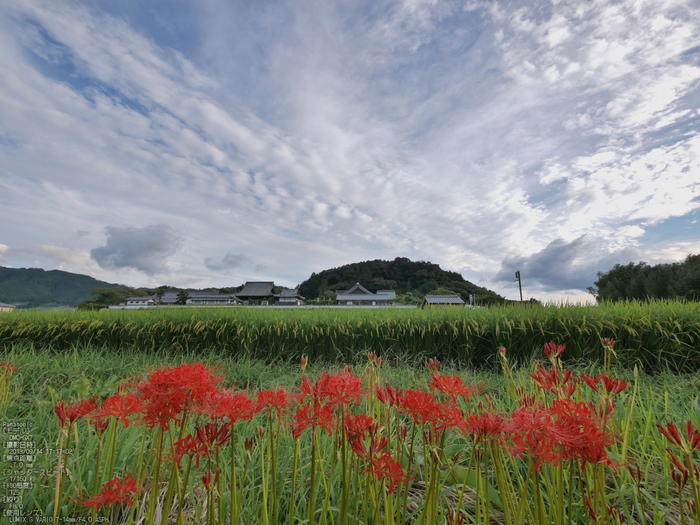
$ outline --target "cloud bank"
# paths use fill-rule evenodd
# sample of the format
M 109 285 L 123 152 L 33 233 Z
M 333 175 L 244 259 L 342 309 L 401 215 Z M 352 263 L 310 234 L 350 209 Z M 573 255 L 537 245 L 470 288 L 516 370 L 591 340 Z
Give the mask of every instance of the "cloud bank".
M 114 226 L 106 226 L 105 231 L 107 238 L 105 245 L 91 250 L 90 256 L 102 268 L 112 270 L 131 268 L 144 272 L 149 276 L 165 272 L 167 268 L 165 261 L 169 256 L 175 253 L 180 244 L 180 238 L 171 227 L 165 224 L 158 224 L 141 227 L 130 227 L 122 228 Z

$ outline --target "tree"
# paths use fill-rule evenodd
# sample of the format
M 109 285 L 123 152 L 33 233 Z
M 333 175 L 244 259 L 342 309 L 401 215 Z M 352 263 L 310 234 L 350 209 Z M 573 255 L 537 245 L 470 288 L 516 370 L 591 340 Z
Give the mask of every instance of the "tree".
M 188 292 L 183 290 L 178 293 L 177 298 L 175 302 L 175 304 L 181 305 L 185 305 L 190 296 Z
M 118 287 L 101 288 L 97 288 L 92 291 L 90 298 L 77 304 L 77 310 L 98 310 L 127 301 L 126 300 L 129 296 L 142 297 L 150 295 L 145 291 L 125 286 L 116 286 Z

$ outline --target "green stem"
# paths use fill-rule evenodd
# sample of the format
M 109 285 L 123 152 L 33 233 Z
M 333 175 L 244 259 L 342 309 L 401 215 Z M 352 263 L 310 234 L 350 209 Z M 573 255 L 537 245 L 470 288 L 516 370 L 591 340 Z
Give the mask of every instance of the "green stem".
M 154 447 L 156 460 L 155 461 L 154 474 L 151 486 L 151 490 L 145 523 L 147 525 L 152 525 L 154 519 L 155 507 L 158 496 L 159 488 L 159 482 L 163 440 L 163 427 L 159 425 L 156 436 L 156 442 Z
M 230 499 L 230 516 L 229 520 L 231 525 L 235 525 L 235 510 L 237 507 L 236 495 L 237 496 L 236 484 L 235 459 L 235 427 L 232 423 L 231 429 L 230 444 L 231 466 L 231 476 Z
M 93 489 L 93 497 L 96 497 L 99 491 L 99 469 L 101 453 L 103 446 L 101 435 L 97 435 L 98 442 L 97 453 L 96 451 L 95 469 Z M 97 508 L 93 507 L 91 511 L 91 523 L 95 523 L 96 518 Z
M 292 479 L 290 500 L 289 513 L 289 518 L 288 523 L 292 524 L 294 523 L 296 506 L 295 503 L 295 496 L 296 480 L 298 464 L 299 448 L 299 442 L 297 438 L 294 441 L 293 463 L 292 474 Z
M 57 475 L 55 485 L 54 511 L 53 518 L 53 523 L 56 523 L 60 510 L 62 498 L 61 486 L 62 474 L 63 445 L 65 432 L 62 428 L 58 431 L 60 432 L 59 445 L 59 453 L 57 469 Z
M 316 469 L 317 435 L 317 429 L 312 427 L 312 440 L 311 463 L 311 471 L 310 490 L 308 514 L 308 519 L 309 525 L 314 525 L 315 513 L 315 501 Z

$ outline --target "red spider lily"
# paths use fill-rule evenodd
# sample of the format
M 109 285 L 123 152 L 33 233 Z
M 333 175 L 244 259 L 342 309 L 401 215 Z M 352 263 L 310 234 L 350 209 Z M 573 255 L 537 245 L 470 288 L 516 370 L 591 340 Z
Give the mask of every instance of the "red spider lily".
M 0 376 L 5 375 L 10 375 L 19 369 L 12 364 L 12 363 L 8 361 L 9 362 L 0 362 Z
M 691 454 L 694 450 L 700 450 L 700 434 L 689 420 L 686 424 L 686 429 L 687 439 L 683 437 L 676 424 L 674 423 L 669 423 L 665 428 L 658 424 L 657 425 L 658 430 L 670 441 L 675 445 L 680 448 L 683 453 L 687 455 Z
M 683 447 L 684 443 L 683 437 L 681 435 L 676 424 L 674 423 L 669 423 L 666 428 L 662 427 L 661 425 L 657 424 L 658 429 L 666 438 L 677 446 L 681 448 Z
M 210 491 L 212 487 L 212 482 L 214 484 L 218 483 L 220 475 L 220 469 L 217 469 L 214 476 L 211 471 L 212 470 L 207 471 L 202 478 L 202 481 L 206 488 L 206 489 Z
M 603 387 L 607 394 L 612 395 L 616 395 L 630 386 L 625 381 L 613 378 L 601 373 L 595 378 L 587 374 L 582 375 L 583 380 L 591 389 L 600 394 L 600 388 L 597 383 L 603 382 Z
M 96 409 L 90 416 L 101 428 L 106 422 L 107 418 L 111 417 L 120 418 L 124 424 L 124 428 L 128 428 L 129 424 L 128 417 L 142 412 L 143 408 L 135 394 L 131 393 L 122 395 L 118 394 L 110 397 L 105 400 L 101 408 Z
M 557 346 L 552 340 L 550 343 L 544 343 L 544 350 L 547 357 L 551 359 L 561 354 L 565 349 L 566 345 L 562 344 Z
M 96 408 L 95 401 L 91 399 L 89 400 L 83 400 L 72 405 L 67 405 L 64 401 L 60 401 L 54 406 L 54 410 L 59 419 L 59 425 L 62 429 L 68 422 L 69 425 L 77 420 L 86 416 Z
M 136 385 L 137 392 L 144 407 L 144 423 L 151 428 L 159 425 L 165 429 L 171 421 L 179 421 L 182 413 L 201 403 L 205 397 L 215 391 L 222 378 L 216 376 L 201 363 L 179 365 L 175 368 L 166 367 L 151 371 L 148 377 Z
M 205 396 L 198 408 L 201 412 L 215 418 L 218 417 L 224 417 L 228 419 L 230 424 L 234 424 L 239 420 L 250 421 L 258 412 L 260 408 L 253 400 L 243 393 L 233 393 L 230 389 L 222 392 L 216 391 Z
M 414 390 L 407 390 L 400 401 L 400 408 L 411 416 L 416 424 L 424 424 L 435 421 L 439 411 L 439 404 L 435 402 L 430 394 L 425 392 Z
M 460 513 L 461 514 L 457 514 L 457 511 L 454 509 L 450 509 L 448 513 L 448 524 L 451 525 L 463 525 L 464 523 L 464 515 Z
M 548 433 L 556 438 L 561 449 L 562 459 L 577 459 L 583 462 L 584 468 L 586 463 L 603 463 L 613 467 L 619 466 L 611 461 L 607 455 L 607 448 L 618 440 L 604 429 L 604 418 L 597 415 L 594 404 L 583 402 L 576 403 L 570 399 L 554 400 L 548 412 L 553 415 L 552 424 L 547 428 Z
M 201 426 L 197 426 L 195 429 L 197 440 L 206 447 L 209 453 L 216 451 L 230 439 L 230 423 L 220 425 L 214 421 Z
M 299 394 L 293 394 L 295 401 L 301 404 L 308 400 L 309 400 L 315 403 L 322 401 L 322 393 L 318 382 L 315 384 L 311 382 L 307 376 L 303 376 Z
M 586 506 L 588 510 L 589 515 L 596 523 L 598 522 L 598 518 L 597 514 L 589 497 L 587 496 L 586 495 L 585 502 Z
M 362 381 L 353 374 L 350 367 L 347 367 L 334 376 L 325 371 L 319 378 L 316 383 L 312 383 L 306 376 L 302 378 L 301 392 L 295 396 L 300 403 L 304 403 L 308 400 L 315 404 L 318 403 L 326 403 L 332 406 L 343 405 L 347 405 L 353 402 L 358 405 L 364 393 L 362 387 Z
M 700 432 L 696 431 L 695 427 L 689 420 L 686 424 L 687 436 L 687 440 L 688 446 L 690 451 L 700 450 Z
M 361 414 L 357 416 L 349 415 L 345 416 L 345 432 L 348 439 L 354 439 L 356 436 L 364 440 L 368 432 L 370 432 L 375 424 L 373 418 L 365 414 Z
M 178 469 L 180 469 L 182 458 L 186 454 L 196 458 L 196 467 L 199 468 L 201 458 L 208 456 L 210 450 L 205 444 L 198 440 L 193 435 L 189 435 L 175 442 L 173 446 L 173 453 L 167 459 L 176 463 Z
M 615 340 L 610 338 L 601 338 L 601 344 L 606 347 L 613 348 L 615 344 Z
M 506 353 L 507 351 L 505 347 L 501 346 L 500 346 L 498 350 L 499 354 L 503 357 L 506 357 Z
M 685 486 L 689 478 L 689 473 L 687 469 L 684 469 L 678 472 L 672 465 L 672 470 L 671 477 L 681 491 Z
M 325 429 L 329 436 L 332 436 L 333 412 L 331 405 L 322 405 L 317 403 L 313 406 L 309 403 L 300 406 L 296 411 L 294 421 L 292 424 L 292 434 L 295 439 L 299 438 L 305 429 L 310 425 L 314 427 L 320 426 Z
M 393 492 L 394 487 L 399 483 L 410 481 L 413 478 L 407 477 L 400 463 L 399 463 L 392 458 L 390 454 L 385 452 L 377 458 L 371 460 L 371 469 L 367 470 L 367 473 L 372 473 L 376 474 L 378 479 L 386 478 L 389 483 L 388 489 L 389 493 Z
M 431 389 L 436 389 L 451 397 L 452 401 L 456 404 L 456 400 L 459 395 L 465 397 L 467 402 L 469 402 L 471 396 L 481 393 L 483 389 L 477 386 L 469 386 L 464 384 L 461 378 L 454 376 L 439 375 L 436 373 L 432 373 L 432 380 L 430 385 Z
M 561 371 L 553 367 L 550 371 L 545 370 L 541 365 L 538 365 L 538 370 L 529 375 L 538 383 L 540 389 L 544 389 L 556 394 L 561 397 L 569 397 L 576 391 L 576 386 L 573 382 L 569 382 L 572 376 L 571 370 Z
M 474 435 L 476 443 L 482 440 L 493 440 L 500 441 L 505 425 L 503 418 L 499 415 L 487 412 L 480 414 L 471 414 L 465 418 L 461 427 L 464 432 Z
M 371 460 L 372 458 L 376 458 L 385 451 L 386 448 L 389 443 L 387 436 L 379 436 L 375 427 L 375 431 L 370 434 L 370 443 L 369 452 L 365 449 L 364 445 L 359 447 L 363 452 L 362 454 L 358 453 L 361 457 L 367 460 Z
M 131 476 L 127 476 L 122 479 L 116 477 L 105 484 L 100 492 L 95 497 L 79 500 L 78 504 L 91 507 L 97 509 L 104 505 L 113 505 L 117 503 L 126 504 L 130 506 L 134 504 L 131 494 L 137 494 L 140 490 L 137 485 L 136 480 Z
M 426 366 L 430 372 L 436 373 L 439 369 L 441 365 L 440 361 L 435 358 L 431 358 L 426 362 Z
M 616 508 L 608 507 L 608 513 L 615 523 L 622 524 L 626 522 L 626 516 L 623 512 Z
M 376 390 L 377 397 L 382 404 L 387 404 L 391 406 L 399 406 L 404 392 L 399 389 L 395 389 L 387 384 L 384 389 L 377 387 Z
M 305 369 L 308 364 L 308 357 L 304 355 L 302 355 L 300 361 L 302 371 Z
M 601 393 L 598 384 L 602 378 L 602 374 L 599 374 L 596 378 L 588 374 L 584 374 L 580 377 L 586 384 L 588 386 L 597 393 Z
M 331 406 L 342 404 L 347 405 L 353 402 L 359 405 L 363 392 L 362 385 L 362 381 L 352 373 L 351 368 L 346 368 L 335 375 L 331 375 L 324 373 L 317 383 L 322 398 L 326 399 Z
M 688 471 L 685 465 L 684 466 L 680 459 L 673 454 L 670 450 L 667 450 L 667 455 L 669 459 L 676 468 L 682 473 L 688 474 Z
M 441 432 L 446 429 L 460 427 L 464 422 L 462 414 L 458 407 L 445 403 L 437 405 L 437 412 L 434 416 L 434 420 L 433 422 L 434 428 L 437 432 Z
M 280 416 L 281 412 L 289 407 L 289 401 L 287 392 L 284 390 L 267 390 L 259 393 L 256 404 L 258 410 L 268 409 L 269 410 L 276 409 L 278 417 Z
M 549 463 L 558 463 L 562 458 L 562 454 L 556 439 L 549 431 L 553 423 L 551 415 L 542 409 L 535 407 L 519 407 L 513 414 L 510 422 L 504 426 L 505 430 L 512 434 L 513 444 L 513 453 L 522 458 L 526 452 L 536 458 L 535 468 L 538 472 L 540 465 L 543 460 Z
M 606 391 L 610 395 L 614 395 L 618 394 L 630 386 L 625 381 L 612 378 L 606 375 L 602 375 L 602 379 L 603 385 Z

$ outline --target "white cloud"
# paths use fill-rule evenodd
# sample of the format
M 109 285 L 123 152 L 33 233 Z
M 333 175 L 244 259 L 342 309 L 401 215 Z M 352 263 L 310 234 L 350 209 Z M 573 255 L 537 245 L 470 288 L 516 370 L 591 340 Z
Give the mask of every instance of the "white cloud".
M 95 238 L 107 225 L 122 229 L 163 223 L 182 234 L 180 251 L 171 253 L 168 277 L 177 282 L 217 282 L 224 265 L 228 280 L 256 277 L 236 256 L 248 257 L 292 285 L 318 270 L 360 260 L 401 255 L 438 262 L 468 274 L 494 274 L 504 257 L 532 257 L 560 238 L 567 244 L 584 235 L 601 240 L 598 257 L 628 248 L 643 251 L 649 224 L 688 213 L 697 208 L 699 160 L 698 126 L 692 102 L 700 72 L 697 62 L 682 53 L 698 45 L 699 16 L 682 2 L 557 2 L 543 7 L 535 0 L 524 4 L 416 1 L 376 4 L 281 2 L 264 9 L 210 0 L 197 7 L 192 49 L 172 50 L 145 27 L 75 3 L 16 0 L 0 8 L 5 20 L 0 40 L 0 221 L 17 223 L 2 239 L 9 246 L 71 246 L 83 255 L 95 247 Z M 112 275 L 133 271 L 112 265 Z

